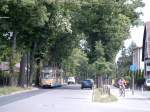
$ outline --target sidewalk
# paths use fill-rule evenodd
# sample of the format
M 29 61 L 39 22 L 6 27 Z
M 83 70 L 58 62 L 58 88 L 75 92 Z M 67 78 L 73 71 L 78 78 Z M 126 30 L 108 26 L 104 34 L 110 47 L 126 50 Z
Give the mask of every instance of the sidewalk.
M 137 111 L 141 110 L 141 112 L 150 112 L 150 106 L 149 108 L 150 102 L 150 91 L 142 91 L 144 92 L 137 90 L 134 91 L 134 95 L 132 95 L 132 90 L 126 89 L 126 93 L 125 97 L 121 96 L 119 96 L 119 89 L 113 86 L 110 86 L 111 90 L 110 89 L 111 93 L 111 94 L 115 95 L 118 99 L 117 103 L 116 101 L 118 107 L 121 107 L 130 109 L 139 110 Z
M 126 89 L 125 92 L 126 93 L 125 98 L 141 98 L 145 99 L 150 100 L 150 91 L 144 91 L 136 90 L 134 91 L 134 95 L 132 95 L 132 90 L 130 89 Z M 111 90 L 110 88 L 111 94 L 115 95 L 118 99 L 120 99 L 124 97 L 120 97 L 118 88 L 114 87 L 115 86 L 110 86 Z

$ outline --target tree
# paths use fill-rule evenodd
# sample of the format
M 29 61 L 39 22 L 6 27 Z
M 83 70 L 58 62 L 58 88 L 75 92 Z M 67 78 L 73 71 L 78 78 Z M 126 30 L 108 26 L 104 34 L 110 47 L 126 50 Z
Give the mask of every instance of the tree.
M 45 28 L 46 26 L 46 21 L 47 23 L 49 19 L 49 15 L 48 13 L 45 5 L 44 4 L 45 2 L 33 0 L 31 1 L 21 0 L 23 1 L 17 0 L 19 1 L 12 0 L 8 1 L 2 0 L 4 1 L 1 1 L 2 6 L 1 7 L 1 11 L 4 16 L 8 16 L 9 18 L 9 19 L 2 23 L 1 34 L 3 38 L 7 41 L 13 42 L 13 49 L 12 47 L 13 54 L 15 54 L 14 52 L 18 49 L 19 51 L 20 49 L 23 55 L 28 54 L 28 51 L 39 51 L 39 48 L 41 48 L 44 42 L 44 41 L 48 40 L 47 36 L 46 31 L 50 31 Z M 10 37 L 11 36 L 7 37 L 3 35 L 6 33 L 7 34 L 8 32 L 12 32 L 12 36 Z M 36 44 L 38 44 L 39 45 L 37 49 L 38 50 L 34 50 Z M 11 63 L 15 60 L 15 56 L 13 56 Z M 14 64 L 11 64 L 11 68 L 13 68 Z M 22 65 L 24 65 L 22 70 L 25 69 L 25 64 Z M 32 55 L 32 61 L 35 54 Z M 40 33 L 41 30 L 44 33 Z M 17 49 L 16 46 L 16 41 L 17 43 Z M 23 82 L 25 81 L 21 81 L 19 82 Z M 23 75 L 22 72 L 21 75 Z M 25 80 L 24 77 L 23 79 Z M 23 85 L 22 83 L 21 85 Z
M 85 53 L 82 52 L 84 51 L 80 50 L 82 49 L 77 48 L 73 49 L 73 50 L 71 54 L 67 59 L 63 61 L 64 68 L 65 68 L 67 73 L 67 70 L 69 74 L 66 75 L 68 76 L 72 75 L 75 76 L 73 75 L 77 76 L 81 73 L 82 74 L 81 72 L 85 72 L 84 71 L 80 71 L 83 64 L 86 64 L 84 65 L 85 67 L 88 63 L 87 64 L 88 60 Z
M 135 47 L 136 49 L 136 44 L 135 43 L 131 43 L 131 45 L 127 48 L 123 47 L 122 50 L 121 57 L 119 58 L 117 63 L 118 67 L 118 75 L 120 76 L 124 76 L 128 74 L 130 70 L 129 69 L 131 64 L 132 64 L 133 50 Z
M 95 60 L 95 49 L 96 41 L 101 41 L 101 42 L 104 47 L 104 51 L 106 60 L 109 61 L 114 61 L 114 58 L 116 54 L 120 48 L 124 39 L 128 38 L 129 34 L 130 26 L 139 18 L 140 14 L 134 10 L 139 7 L 143 7 L 141 0 L 132 1 L 131 4 L 128 4 L 127 0 L 121 1 L 111 0 L 98 0 L 100 1 L 96 1 L 93 3 L 83 4 L 81 7 L 81 8 L 78 13 L 78 29 L 80 29 L 87 37 L 87 49 L 86 51 L 90 60 L 91 64 L 92 63 L 97 60 Z
M 71 67 L 66 71 L 74 75 L 76 74 L 85 75 L 85 73 L 90 72 L 92 75 L 96 73 L 93 63 L 98 63 L 100 68 L 98 68 L 100 73 L 108 72 L 104 70 L 106 67 L 109 72 L 111 67 L 111 63 L 114 61 L 114 57 L 122 44 L 122 41 L 128 37 L 129 33 L 130 26 L 136 24 L 138 20 L 140 13 L 134 10 L 137 8 L 143 6 L 141 0 L 131 0 L 131 4 L 128 4 L 127 0 L 122 1 L 120 0 L 96 0 L 91 2 L 90 0 L 77 0 L 73 2 L 67 1 L 57 1 L 45 0 L 47 1 L 39 0 L 0 0 L 0 16 L 7 17 L 7 19 L 0 19 L 0 45 L 1 53 L 0 60 L 10 60 L 11 64 L 10 64 L 12 76 L 14 76 L 14 66 L 17 62 L 21 61 L 21 68 L 19 80 L 19 85 L 23 86 L 25 84 L 32 83 L 33 80 L 36 80 L 36 83 L 39 84 L 39 78 L 41 66 L 46 64 L 57 63 L 57 65 L 62 65 Z M 81 40 L 86 43 L 80 48 L 81 44 Z M 25 72 L 25 68 L 27 68 L 27 72 Z M 79 53 L 77 54 L 73 54 L 71 53 Z M 84 71 L 84 73 L 80 72 Z M 76 60 L 72 59 L 75 58 Z

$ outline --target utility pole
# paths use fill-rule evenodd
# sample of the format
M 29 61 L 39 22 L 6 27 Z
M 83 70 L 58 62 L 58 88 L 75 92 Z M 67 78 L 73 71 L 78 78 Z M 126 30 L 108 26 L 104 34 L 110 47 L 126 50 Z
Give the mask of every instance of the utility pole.
M 134 95 L 134 85 L 135 87 L 134 82 L 134 75 L 135 75 L 133 71 L 132 74 L 132 95 Z
M 130 71 L 132 72 L 132 95 L 134 95 L 134 85 L 135 87 L 134 83 L 134 79 L 135 75 L 134 77 L 136 70 L 137 72 L 137 66 L 134 64 L 133 63 L 130 67 Z

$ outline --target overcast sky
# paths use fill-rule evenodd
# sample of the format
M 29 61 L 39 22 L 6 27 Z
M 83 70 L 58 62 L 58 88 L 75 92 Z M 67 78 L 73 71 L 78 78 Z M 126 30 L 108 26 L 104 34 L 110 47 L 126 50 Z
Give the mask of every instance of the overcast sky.
M 137 44 L 137 46 L 141 47 L 142 46 L 142 42 L 143 36 L 144 26 L 138 26 L 140 27 L 136 27 L 132 29 L 131 30 L 131 39 L 127 39 L 125 42 L 126 47 L 127 46 L 133 41 Z M 150 0 L 143 0 L 144 4 L 145 2 L 145 6 L 142 10 L 143 14 L 143 16 L 141 16 L 141 19 L 145 22 L 150 21 Z
M 130 45 L 132 41 L 136 43 L 137 45 L 137 46 L 141 47 L 142 46 L 143 34 L 144 30 L 144 26 L 141 26 L 133 28 L 131 30 L 131 38 L 126 40 L 125 41 L 125 46 L 128 47 Z M 142 8 L 143 16 L 141 16 L 141 19 L 145 22 L 150 21 L 150 0 L 143 0 L 144 4 L 145 2 L 145 6 L 146 7 Z M 119 52 L 116 57 L 116 61 L 120 55 L 120 52 Z

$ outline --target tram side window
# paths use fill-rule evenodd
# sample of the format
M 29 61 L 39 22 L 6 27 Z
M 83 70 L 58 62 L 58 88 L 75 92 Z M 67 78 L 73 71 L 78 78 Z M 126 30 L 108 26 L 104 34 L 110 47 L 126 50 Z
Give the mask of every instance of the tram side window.
M 55 74 L 53 72 L 52 74 L 52 78 L 55 78 Z
M 57 77 L 60 77 L 60 73 L 57 73 Z

